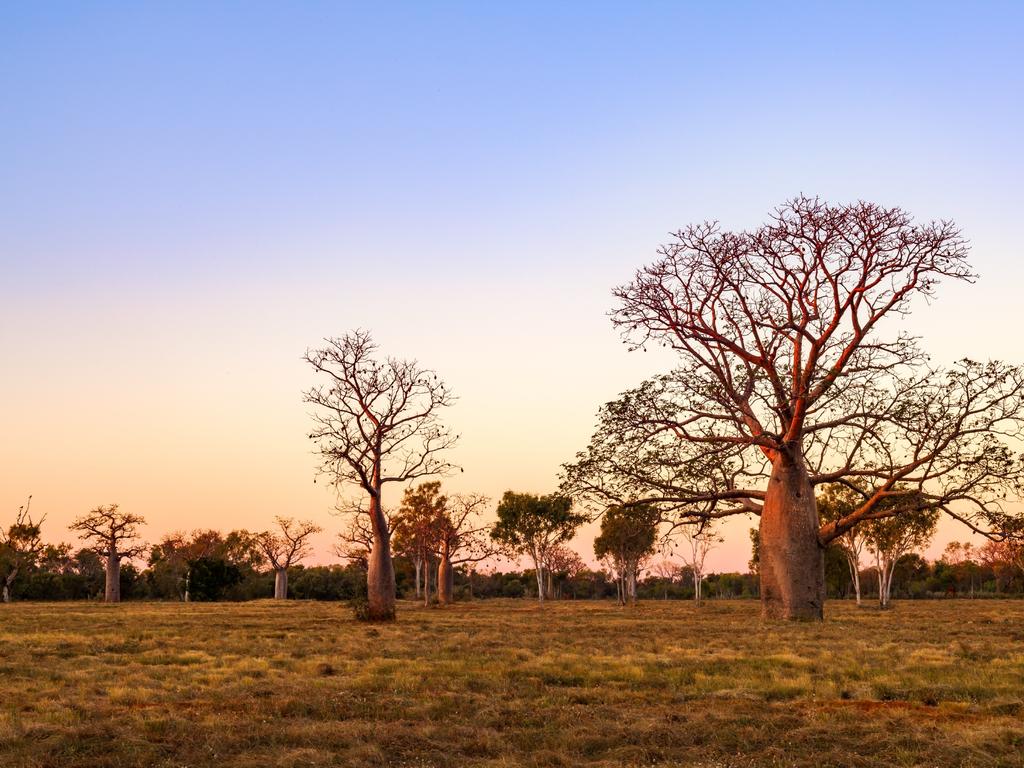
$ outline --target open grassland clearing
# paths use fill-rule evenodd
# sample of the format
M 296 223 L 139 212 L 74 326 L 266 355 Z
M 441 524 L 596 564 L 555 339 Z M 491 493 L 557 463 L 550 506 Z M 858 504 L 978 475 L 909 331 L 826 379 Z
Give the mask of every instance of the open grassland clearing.
M 559 602 L 540 607 L 525 601 L 481 601 L 434 610 L 403 603 L 394 625 L 357 623 L 345 605 L 311 602 L 218 604 L 14 604 L 0 607 L 0 760 L 7 766 L 676 766 L 1024 766 L 1024 601 L 906 601 L 885 612 L 832 602 L 824 624 L 761 624 L 757 602 L 712 602 L 697 611 L 691 604 L 651 601 L 629 611 L 604 602 Z

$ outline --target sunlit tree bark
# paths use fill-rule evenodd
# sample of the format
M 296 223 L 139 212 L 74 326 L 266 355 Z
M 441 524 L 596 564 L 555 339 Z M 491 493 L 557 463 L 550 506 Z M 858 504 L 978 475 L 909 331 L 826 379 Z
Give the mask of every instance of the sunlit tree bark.
M 447 472 L 455 468 L 442 457 L 458 439 L 439 421 L 439 412 L 455 400 L 438 376 L 413 361 L 375 358 L 377 348 L 367 331 L 356 331 L 339 338 L 327 339 L 323 348 L 308 350 L 304 359 L 328 382 L 305 392 L 305 401 L 314 406 L 314 427 L 310 435 L 321 455 L 321 471 L 337 486 L 356 485 L 367 495 L 367 514 L 373 534 L 373 548 L 369 554 L 367 571 L 368 615 L 371 620 L 393 620 L 395 608 L 395 582 L 388 522 L 382 506 L 383 488 L 390 483 L 403 483 Z
M 882 336 L 887 321 L 909 312 L 914 298 L 931 299 L 940 280 L 972 281 L 967 244 L 952 222 L 915 224 L 903 210 L 866 203 L 831 205 L 803 196 L 781 206 L 767 224 L 751 232 L 725 232 L 712 222 L 681 229 L 653 262 L 615 292 L 620 304 L 613 318 L 633 349 L 662 344 L 678 353 L 677 370 L 647 382 L 603 407 L 591 446 L 566 467 L 563 490 L 604 504 L 653 503 L 685 520 L 711 520 L 737 514 L 760 515 L 760 580 L 764 616 L 821 620 L 824 601 L 824 546 L 864 522 L 935 508 L 992 537 L 1014 536 L 1024 532 L 1021 516 L 1003 505 L 1005 497 L 1020 494 L 1024 465 L 1012 447 L 1024 424 L 1024 370 L 1014 365 L 966 360 L 944 370 L 933 367 L 911 336 Z M 821 522 L 813 491 L 820 484 L 856 481 L 865 489 L 855 508 L 839 519 Z

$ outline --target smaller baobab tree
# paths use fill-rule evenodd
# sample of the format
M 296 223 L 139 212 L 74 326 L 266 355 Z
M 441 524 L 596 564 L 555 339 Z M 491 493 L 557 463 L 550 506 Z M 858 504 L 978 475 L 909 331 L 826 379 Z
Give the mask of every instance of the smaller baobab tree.
M 691 571 L 693 580 L 695 606 L 700 607 L 702 603 L 702 590 L 704 578 L 706 574 L 705 565 L 708 554 L 719 544 L 723 543 L 725 539 L 716 531 L 712 522 L 706 520 L 682 526 L 682 536 L 683 540 L 682 555 L 684 561 Z
M 456 468 L 443 457 L 446 451 L 454 446 L 458 438 L 439 420 L 440 411 L 454 403 L 454 397 L 436 374 L 413 361 L 376 357 L 377 347 L 367 331 L 358 330 L 337 338 L 326 339 L 322 348 L 306 350 L 305 358 L 324 383 L 307 391 L 303 399 L 314 407 L 311 436 L 321 456 L 320 472 L 330 478 L 335 487 L 356 486 L 366 495 L 368 520 L 373 533 L 373 546 L 368 559 L 367 578 L 368 618 L 372 620 L 394 620 L 396 589 L 391 543 L 391 533 L 382 500 L 384 486 L 447 474 Z
M 600 532 L 594 541 L 594 551 L 597 558 L 610 563 L 617 576 L 619 603 L 635 605 L 638 574 L 644 562 L 655 552 L 658 530 L 661 519 L 660 512 L 654 505 L 641 505 L 631 506 L 616 506 L 608 508 L 602 517 Z
M 449 605 L 454 600 L 454 568 L 458 565 L 472 565 L 499 554 L 502 548 L 489 537 L 490 526 L 481 522 L 480 517 L 489 500 L 486 496 L 475 494 L 454 496 L 442 511 L 435 534 L 435 543 L 438 560 L 437 591 L 439 604 Z
M 79 533 L 81 538 L 90 544 L 93 550 L 105 560 L 105 603 L 120 603 L 120 570 L 122 560 L 135 558 L 147 550 L 147 545 L 138 540 L 138 526 L 146 522 L 142 516 L 121 512 L 117 503 L 98 507 L 87 514 L 78 518 L 68 528 Z
M 275 518 L 280 532 L 272 531 L 265 531 L 255 534 L 255 543 L 266 558 L 275 574 L 275 586 L 274 599 L 281 600 L 287 599 L 288 583 L 288 569 L 311 553 L 310 537 L 315 534 L 321 532 L 322 528 L 311 521 L 297 521 L 293 518 L 279 516 Z
M 30 509 L 32 497 L 30 495 L 26 504 L 19 508 L 15 521 L 7 530 L 0 530 L 0 568 L 3 574 L 2 587 L 2 600 L 6 603 L 11 602 L 11 588 L 18 574 L 35 563 L 44 548 L 41 538 L 41 527 L 45 516 L 37 521 L 33 520 Z
M 578 528 L 589 519 L 587 515 L 572 510 L 573 502 L 570 497 L 553 494 L 545 496 L 507 491 L 498 505 L 497 512 L 498 519 L 490 533 L 491 538 L 513 555 L 528 555 L 535 566 L 539 602 L 543 603 L 545 594 L 545 582 L 544 575 L 548 554 L 552 548 L 572 538 Z

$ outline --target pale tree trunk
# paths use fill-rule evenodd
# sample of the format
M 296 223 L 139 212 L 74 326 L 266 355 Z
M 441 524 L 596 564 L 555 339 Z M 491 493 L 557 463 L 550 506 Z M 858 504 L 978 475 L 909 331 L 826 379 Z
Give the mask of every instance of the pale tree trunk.
M 880 580 L 880 608 L 890 608 L 892 583 L 897 558 L 893 558 L 891 562 L 887 561 L 883 561 L 880 573 L 882 576 Z
M 695 596 L 695 606 L 700 607 L 702 599 L 702 574 L 694 568 L 693 573 Z
M 537 585 L 538 589 L 538 599 L 540 603 L 544 603 L 544 594 L 545 590 L 544 586 L 544 577 L 543 560 L 535 546 L 533 553 L 533 557 L 535 565 Z
M 547 598 L 551 600 L 555 599 L 554 590 L 554 584 L 552 572 L 549 569 L 546 574 L 547 588 Z
M 370 497 L 369 512 L 373 533 L 373 544 L 368 559 L 367 584 L 368 610 L 368 619 L 377 621 L 395 619 L 396 587 L 395 577 L 390 547 L 390 535 L 387 524 L 380 502 L 379 486 L 377 492 Z M 375 475 L 379 476 L 379 469 L 375 469 Z
M 861 589 L 859 575 L 859 562 L 849 550 L 847 552 L 847 558 L 855 593 L 856 605 L 861 606 L 862 600 Z
M 637 575 L 637 569 L 634 567 L 630 567 L 627 572 L 627 587 L 628 601 L 630 606 L 636 606 Z
M 120 557 L 114 550 L 107 553 L 105 572 L 105 602 L 110 603 L 116 603 L 120 602 Z
M 760 571 L 762 616 L 769 619 L 823 620 L 823 607 L 825 598 L 824 553 L 818 538 L 819 524 L 814 492 L 798 445 L 786 451 L 777 451 L 760 519 Z
M 437 580 L 438 598 L 438 602 L 443 605 L 450 605 L 453 601 L 454 577 L 454 570 L 449 557 L 442 555 L 439 561 Z
M 425 607 L 430 605 L 431 595 L 431 559 L 426 557 L 423 578 L 424 582 L 423 587 L 423 603 Z
M 2 599 L 4 603 L 11 603 L 11 586 L 17 575 L 18 570 L 14 568 L 7 576 L 4 581 L 2 589 Z
M 414 557 L 415 579 L 415 596 L 418 600 L 421 596 L 421 579 L 423 564 L 423 558 L 419 556 Z
M 287 568 L 275 569 L 275 586 L 274 599 L 279 600 L 286 600 L 288 592 L 288 575 Z

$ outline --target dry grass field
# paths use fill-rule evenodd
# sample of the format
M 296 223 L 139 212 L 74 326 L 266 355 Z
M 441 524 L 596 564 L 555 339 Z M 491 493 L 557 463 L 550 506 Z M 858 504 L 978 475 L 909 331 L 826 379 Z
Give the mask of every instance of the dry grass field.
M 831 602 L 825 625 L 761 625 L 754 602 L 715 602 L 698 611 L 688 604 L 649 602 L 627 611 L 608 603 L 563 602 L 540 609 L 526 601 L 477 602 L 440 610 L 403 605 L 395 625 L 358 624 L 344 605 L 320 603 L 176 604 L 16 604 L 0 607 L 0 766 L 320 766 L 1015 766 L 1024 765 L 1024 602 L 963 600 L 901 603 L 888 613 Z

